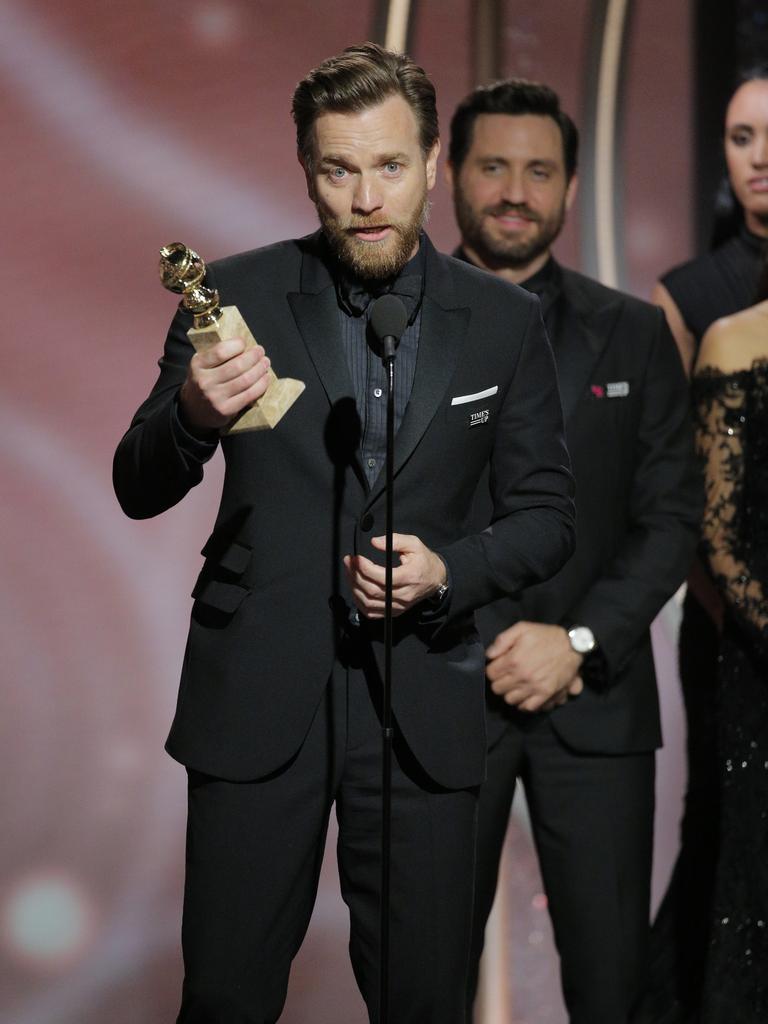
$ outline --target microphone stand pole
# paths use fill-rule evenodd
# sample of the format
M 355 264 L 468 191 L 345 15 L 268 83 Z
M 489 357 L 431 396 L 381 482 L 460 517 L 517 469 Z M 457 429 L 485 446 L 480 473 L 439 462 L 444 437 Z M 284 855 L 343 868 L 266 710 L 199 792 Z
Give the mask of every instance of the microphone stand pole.
M 386 420 L 385 525 L 385 601 L 384 624 L 384 672 L 382 696 L 382 826 L 380 906 L 380 963 L 379 1024 L 389 1024 L 389 979 L 390 957 L 389 940 L 392 774 L 393 732 L 392 709 L 392 658 L 393 636 L 392 613 L 393 565 L 393 502 L 395 393 L 395 355 L 398 343 L 407 325 L 408 317 L 405 305 L 397 296 L 387 293 L 376 298 L 372 304 L 369 323 L 373 333 L 381 344 L 382 360 L 388 379 Z
M 384 354 L 383 360 L 388 380 L 386 428 L 386 496 L 385 527 L 385 605 L 384 628 L 384 672 L 382 702 L 382 726 L 383 748 L 382 771 L 382 825 L 380 935 L 380 1024 L 389 1024 L 389 930 L 391 823 L 392 759 L 393 734 L 391 688 L 392 646 L 393 501 L 394 423 L 394 384 L 396 339 L 390 335 L 383 338 Z

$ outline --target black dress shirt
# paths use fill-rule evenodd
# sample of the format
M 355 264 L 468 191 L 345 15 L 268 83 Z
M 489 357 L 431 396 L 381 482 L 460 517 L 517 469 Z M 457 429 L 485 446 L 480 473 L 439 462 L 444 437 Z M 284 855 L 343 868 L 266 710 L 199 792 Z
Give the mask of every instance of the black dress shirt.
M 396 434 L 403 419 L 413 386 L 421 325 L 421 303 L 424 285 L 424 254 L 421 245 L 419 252 L 408 262 L 394 281 L 384 282 L 369 292 L 359 283 L 340 274 L 336 277 L 341 339 L 354 390 L 355 399 L 361 423 L 361 456 L 369 487 L 373 485 L 386 460 L 386 426 L 387 376 L 370 323 L 371 301 L 379 295 L 392 292 L 402 299 L 409 313 L 409 321 L 398 345 L 394 379 L 394 428 Z

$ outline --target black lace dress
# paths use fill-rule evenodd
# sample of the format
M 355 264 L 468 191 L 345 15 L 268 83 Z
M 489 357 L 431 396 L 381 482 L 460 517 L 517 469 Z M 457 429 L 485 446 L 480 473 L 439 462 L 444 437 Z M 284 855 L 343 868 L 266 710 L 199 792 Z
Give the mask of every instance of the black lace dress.
M 721 788 L 721 824 L 711 931 L 701 1018 L 703 1024 L 765 1024 L 768 1020 L 768 360 L 761 360 L 745 371 L 727 375 L 708 369 L 694 379 L 694 395 L 697 409 L 699 448 L 707 467 L 707 507 L 703 528 L 705 553 L 727 608 L 719 661 L 718 728 L 718 764 Z

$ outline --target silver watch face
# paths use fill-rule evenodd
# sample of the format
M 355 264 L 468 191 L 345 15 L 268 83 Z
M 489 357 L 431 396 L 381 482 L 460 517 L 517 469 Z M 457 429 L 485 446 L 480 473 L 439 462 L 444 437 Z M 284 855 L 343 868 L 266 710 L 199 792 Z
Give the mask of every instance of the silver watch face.
M 570 643 L 572 648 L 576 653 L 583 654 L 588 654 L 595 648 L 596 644 L 594 635 L 589 627 L 583 626 L 575 626 L 568 631 Z

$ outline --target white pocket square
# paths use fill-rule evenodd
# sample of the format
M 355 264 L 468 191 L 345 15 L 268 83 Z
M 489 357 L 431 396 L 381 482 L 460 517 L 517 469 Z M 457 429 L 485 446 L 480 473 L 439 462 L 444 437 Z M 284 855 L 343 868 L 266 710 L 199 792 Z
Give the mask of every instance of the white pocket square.
M 498 386 L 495 386 L 476 393 L 453 397 L 450 404 L 453 406 L 464 404 L 489 397 L 495 395 L 498 391 Z

